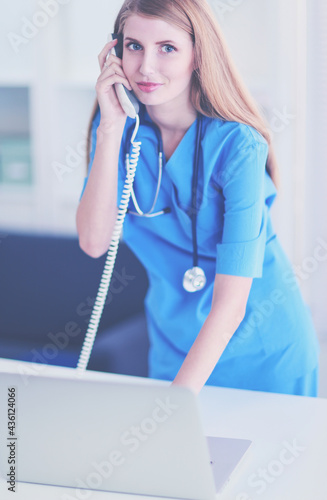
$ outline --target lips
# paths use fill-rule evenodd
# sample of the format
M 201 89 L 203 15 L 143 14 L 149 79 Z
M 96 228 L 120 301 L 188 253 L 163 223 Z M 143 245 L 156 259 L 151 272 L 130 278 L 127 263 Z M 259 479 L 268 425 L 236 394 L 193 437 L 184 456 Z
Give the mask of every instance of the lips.
M 140 90 L 143 92 L 149 93 L 154 91 L 161 87 L 164 84 L 160 84 L 152 82 L 138 82 L 137 84 Z

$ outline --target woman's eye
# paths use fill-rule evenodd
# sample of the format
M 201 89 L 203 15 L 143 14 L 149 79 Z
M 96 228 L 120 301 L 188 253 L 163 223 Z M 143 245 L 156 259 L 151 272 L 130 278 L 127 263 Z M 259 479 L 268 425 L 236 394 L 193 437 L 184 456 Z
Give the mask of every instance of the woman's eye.
M 162 48 L 163 52 L 168 53 L 170 53 L 176 51 L 175 47 L 174 47 L 171 45 L 164 45 Z
M 141 45 L 138 44 L 134 42 L 132 42 L 128 44 L 127 47 L 128 48 L 133 51 L 138 51 L 142 48 Z

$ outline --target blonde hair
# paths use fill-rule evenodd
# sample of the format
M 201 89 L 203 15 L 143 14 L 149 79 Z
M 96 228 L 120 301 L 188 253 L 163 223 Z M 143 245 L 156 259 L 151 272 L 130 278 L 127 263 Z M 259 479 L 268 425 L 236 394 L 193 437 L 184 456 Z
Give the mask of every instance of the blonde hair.
M 202 114 L 209 117 L 242 123 L 253 127 L 265 138 L 269 146 L 269 151 L 266 168 L 277 189 L 280 184 L 279 170 L 272 144 L 268 126 L 255 101 L 244 84 L 234 64 L 222 32 L 211 9 L 205 0 L 125 0 L 116 19 L 114 29 L 115 33 L 123 33 L 125 24 L 128 17 L 133 14 L 139 14 L 147 17 L 158 18 L 176 26 L 190 34 L 194 44 L 195 62 L 196 69 L 192 78 L 191 99 L 195 109 Z M 96 100 L 89 126 L 89 139 L 91 134 L 92 122 L 98 110 L 98 104 Z

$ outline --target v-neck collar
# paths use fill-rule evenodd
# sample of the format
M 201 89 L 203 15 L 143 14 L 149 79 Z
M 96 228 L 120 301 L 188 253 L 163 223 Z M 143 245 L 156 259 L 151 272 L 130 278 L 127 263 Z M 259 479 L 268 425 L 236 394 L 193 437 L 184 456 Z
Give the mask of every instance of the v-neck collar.
M 187 130 L 174 151 L 169 160 L 166 160 L 164 153 L 163 154 L 164 166 L 165 170 L 170 170 L 171 166 L 175 165 L 178 158 L 185 152 L 184 143 L 187 142 L 193 134 L 195 138 L 197 124 L 198 120 L 198 116 L 194 121 Z M 156 128 L 160 138 L 162 144 L 161 132 L 159 128 L 153 121 L 147 111 L 145 106 L 143 104 L 142 109 L 142 121 L 149 122 L 150 126 Z M 191 147 L 186 151 L 191 152 L 193 158 L 194 151 L 194 147 L 195 139 L 190 141 L 189 140 Z

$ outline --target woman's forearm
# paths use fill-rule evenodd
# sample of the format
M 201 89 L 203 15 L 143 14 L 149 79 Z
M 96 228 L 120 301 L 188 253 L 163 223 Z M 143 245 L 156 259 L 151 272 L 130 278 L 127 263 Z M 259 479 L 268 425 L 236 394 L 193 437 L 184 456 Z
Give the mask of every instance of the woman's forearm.
M 173 382 L 174 385 L 181 385 L 189 388 L 198 394 L 207 381 L 232 336 L 242 321 L 243 315 L 239 313 L 234 314 L 229 311 L 219 310 L 215 309 L 210 312 L 198 335 Z
M 83 250 L 89 255 L 96 258 L 105 253 L 110 244 L 113 230 L 118 213 L 117 202 L 118 165 L 121 137 L 121 131 L 107 129 L 100 123 L 97 133 L 97 144 L 93 164 L 85 190 L 77 211 L 76 222 L 80 245 Z

